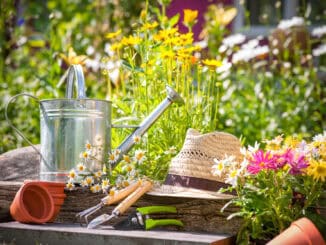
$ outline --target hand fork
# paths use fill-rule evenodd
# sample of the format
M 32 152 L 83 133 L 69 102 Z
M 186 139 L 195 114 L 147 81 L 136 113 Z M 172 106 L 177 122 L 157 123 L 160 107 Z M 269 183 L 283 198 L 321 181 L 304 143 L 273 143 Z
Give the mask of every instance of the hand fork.
M 103 214 L 94 219 L 88 224 L 87 228 L 93 229 L 99 227 L 104 223 L 112 219 L 113 218 L 117 217 L 122 214 L 133 204 L 144 194 L 152 188 L 152 182 L 148 181 L 149 180 L 144 180 L 138 188 L 122 202 L 112 211 L 111 215 L 105 214 Z
M 133 192 L 141 185 L 141 181 L 139 180 L 130 184 L 130 185 L 119 191 L 113 195 L 107 195 L 106 197 L 102 198 L 98 204 L 83 211 L 77 214 L 76 215 L 76 220 L 77 218 L 82 226 L 82 224 L 83 218 L 87 225 L 88 224 L 88 220 L 89 216 L 90 216 L 99 210 L 104 206 L 113 204 L 121 200 Z

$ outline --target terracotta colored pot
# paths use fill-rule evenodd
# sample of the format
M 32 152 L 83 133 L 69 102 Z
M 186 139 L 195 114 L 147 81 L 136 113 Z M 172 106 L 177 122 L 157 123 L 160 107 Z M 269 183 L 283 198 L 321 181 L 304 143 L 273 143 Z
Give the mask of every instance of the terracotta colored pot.
M 56 218 L 60 211 L 61 207 L 61 206 L 64 202 L 64 200 L 66 196 L 66 194 L 64 194 L 65 183 L 53 182 L 46 181 L 30 180 L 25 180 L 24 183 L 28 183 L 33 182 L 31 183 L 36 183 L 46 188 L 50 193 L 53 199 L 54 203 L 54 213 L 52 218 L 47 222 L 53 222 Z
M 291 245 L 325 245 L 325 241 L 316 227 L 309 219 L 306 218 L 302 218 L 292 223 L 291 226 L 284 231 L 268 243 L 268 245 L 278 245 L 282 244 Z
M 17 221 L 24 223 L 34 223 L 39 224 L 48 222 L 52 218 L 54 214 L 54 204 L 53 199 L 51 195 L 48 190 L 44 187 L 35 182 L 30 182 L 22 185 L 22 186 L 16 194 L 14 199 L 10 207 L 10 212 L 12 217 Z
M 55 208 L 54 215 L 50 220 L 49 222 L 53 222 L 56 218 L 60 211 L 61 207 L 64 202 L 66 195 L 67 194 L 52 194 L 52 197 L 54 202 Z
M 25 180 L 24 183 L 31 182 L 36 182 L 42 185 L 48 189 L 51 194 L 64 194 L 65 183 L 53 182 L 46 181 L 32 180 Z

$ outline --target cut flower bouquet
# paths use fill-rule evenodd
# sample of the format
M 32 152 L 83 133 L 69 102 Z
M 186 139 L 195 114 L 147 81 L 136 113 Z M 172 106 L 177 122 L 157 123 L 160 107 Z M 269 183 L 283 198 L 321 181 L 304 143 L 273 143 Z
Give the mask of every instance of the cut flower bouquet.
M 214 159 L 213 174 L 221 178 L 225 182 L 230 184 L 229 188 L 220 189 L 221 192 L 230 191 L 236 192 L 236 197 L 226 204 L 222 211 L 231 203 L 239 207 L 239 211 L 228 217 L 230 219 L 234 217 L 239 216 L 243 218 L 243 222 L 238 234 L 237 243 L 243 244 L 247 244 L 254 240 L 262 240 L 266 241 L 271 239 L 283 231 L 294 221 L 301 217 L 310 217 L 321 224 L 326 222 L 320 215 L 316 214 L 316 206 L 320 197 L 325 190 L 326 170 L 326 131 L 322 134 L 316 135 L 311 143 L 292 137 L 284 139 L 281 135 L 272 140 L 266 140 L 262 142 L 265 147 L 260 147 L 261 144 L 256 143 L 253 147 L 242 148 L 241 151 L 244 157 L 242 162 L 236 162 L 234 157 L 228 155 L 223 159 Z

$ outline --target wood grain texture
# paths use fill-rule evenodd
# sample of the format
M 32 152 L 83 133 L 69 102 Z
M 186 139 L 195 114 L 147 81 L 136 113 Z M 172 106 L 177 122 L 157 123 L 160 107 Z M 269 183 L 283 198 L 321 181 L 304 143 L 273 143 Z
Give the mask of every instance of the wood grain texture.
M 157 196 L 144 195 L 123 215 L 110 221 L 107 225 L 113 225 L 125 218 L 138 207 L 157 205 L 172 205 L 176 207 L 178 212 L 175 214 L 159 214 L 151 215 L 151 217 L 155 219 L 164 218 L 173 218 L 180 219 L 184 224 L 184 228 L 168 227 L 165 228 L 169 230 L 178 230 L 196 232 L 206 232 L 232 234 L 236 234 L 241 224 L 241 220 L 235 218 L 228 221 L 226 217 L 238 209 L 231 207 L 227 208 L 222 214 L 220 210 L 228 200 L 209 200 L 190 198 L 161 197 Z M 79 187 L 72 191 L 65 190 L 67 196 L 64 203 L 61 208 L 60 212 L 55 221 L 61 223 L 75 223 L 80 222 L 74 218 L 77 213 L 97 204 L 105 195 L 92 193 L 87 189 Z M 5 214 L 9 212 L 9 207 L 16 193 L 22 184 L 21 182 L 12 182 L 0 181 L 0 199 L 1 221 L 9 221 L 5 218 Z M 103 213 L 111 213 L 115 206 L 114 205 L 105 207 L 90 217 L 90 220 Z

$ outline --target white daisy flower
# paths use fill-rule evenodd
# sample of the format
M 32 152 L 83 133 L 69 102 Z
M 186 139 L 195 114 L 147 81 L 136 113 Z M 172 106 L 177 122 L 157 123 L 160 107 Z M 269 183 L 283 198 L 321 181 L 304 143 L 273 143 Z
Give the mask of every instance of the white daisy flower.
M 103 190 L 107 190 L 109 188 L 110 184 L 108 179 L 104 179 L 104 181 L 103 179 L 101 185 Z
M 118 157 L 118 156 L 113 153 L 111 153 L 110 155 L 109 153 L 109 158 L 108 159 L 109 163 L 115 163 L 117 161 Z
M 92 176 L 88 176 L 84 179 L 83 183 L 84 185 L 82 186 L 91 186 L 94 182 L 94 178 Z
M 79 163 L 77 166 L 77 171 L 79 172 L 81 172 L 85 171 L 86 167 L 84 164 L 85 163 Z
M 221 160 L 214 159 L 215 164 L 214 164 L 212 168 L 213 170 L 212 169 L 212 174 L 215 176 L 221 177 L 222 173 L 224 172 L 225 168 L 224 162 Z
M 75 170 L 73 169 L 69 171 L 68 176 L 71 180 L 73 180 L 78 176 Z
M 98 179 L 102 177 L 103 173 L 100 169 L 99 171 L 98 171 L 94 173 L 94 177 Z
M 304 18 L 295 16 L 290 19 L 286 20 L 281 20 L 279 24 L 278 23 L 278 28 L 282 29 L 284 30 L 292 28 L 290 27 L 300 26 L 304 26 Z
M 101 191 L 102 190 L 100 185 L 98 184 L 95 185 L 90 187 L 91 192 L 93 193 L 97 193 Z
M 235 169 L 231 170 L 227 177 L 225 181 L 225 183 L 231 184 L 234 188 L 237 184 L 238 178 L 240 174 L 240 173 L 239 169 Z
M 321 37 L 326 34 L 326 25 L 318 27 L 317 27 L 312 30 L 312 35 L 317 37 Z
M 142 163 L 145 159 L 146 161 L 145 151 L 141 150 L 136 150 L 135 153 L 134 158 L 137 163 Z
M 73 190 L 75 187 L 74 183 L 70 181 L 68 181 L 66 185 L 66 188 L 69 190 Z
M 316 142 L 325 142 L 326 140 L 326 132 L 325 130 L 322 134 L 318 134 L 313 137 L 313 141 Z
M 138 135 L 134 135 L 133 137 L 133 141 L 135 144 L 139 144 L 141 140 L 141 137 Z

